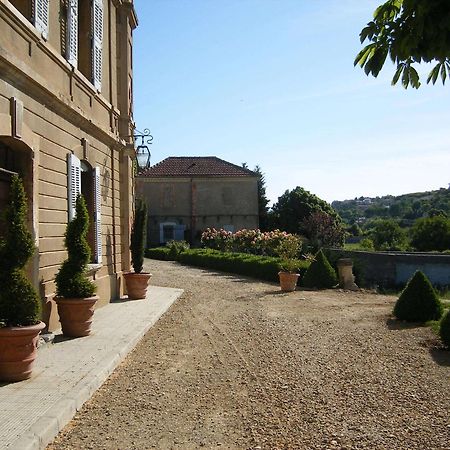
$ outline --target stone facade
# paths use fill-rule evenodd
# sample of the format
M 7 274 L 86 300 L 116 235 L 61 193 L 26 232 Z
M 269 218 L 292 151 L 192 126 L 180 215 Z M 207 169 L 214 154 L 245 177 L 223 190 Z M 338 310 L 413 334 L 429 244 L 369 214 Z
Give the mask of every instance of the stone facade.
M 38 249 L 28 271 L 41 293 L 44 304 L 44 319 L 52 330 L 59 326 L 53 300 L 55 290 L 54 277 L 66 255 L 63 243 L 66 226 L 71 216 L 73 200 L 80 191 L 86 198 L 91 219 L 89 238 L 93 255 L 90 273 L 96 283 L 101 305 L 122 294 L 121 274 L 130 268 L 129 240 L 133 193 L 133 177 L 131 157 L 133 153 L 132 135 L 132 32 L 137 23 L 133 2 L 129 0 L 0 0 L 0 172 L 3 180 L 0 184 L 0 208 L 4 207 L 3 199 L 8 188 L 8 174 L 15 171 L 24 178 L 29 204 L 29 223 Z
M 199 242 L 201 232 L 208 228 L 223 228 L 233 232 L 242 229 L 255 229 L 259 227 L 258 206 L 258 192 L 257 188 L 258 176 L 254 173 L 247 170 L 240 172 L 241 168 L 216 158 L 209 158 L 224 164 L 230 164 L 235 170 L 227 175 L 219 170 L 214 171 L 214 164 L 211 168 L 211 174 L 192 174 L 188 176 L 169 174 L 156 176 L 151 168 L 148 173 L 136 177 L 136 196 L 143 198 L 147 203 L 149 212 L 148 229 L 148 241 L 150 245 L 156 245 L 164 243 L 172 239 L 180 240 L 185 239 L 195 244 Z M 185 158 L 191 160 L 202 162 L 202 158 Z M 206 164 L 205 172 L 211 167 Z

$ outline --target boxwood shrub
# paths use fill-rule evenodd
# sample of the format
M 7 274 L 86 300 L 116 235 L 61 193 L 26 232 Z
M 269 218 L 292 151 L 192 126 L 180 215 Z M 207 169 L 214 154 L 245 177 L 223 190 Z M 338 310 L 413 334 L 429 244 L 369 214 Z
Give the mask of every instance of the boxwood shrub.
M 153 259 L 158 260 L 169 260 L 169 255 L 170 249 L 167 247 L 157 247 L 155 248 L 150 248 L 146 249 L 145 257 Z
M 426 322 L 430 320 L 439 320 L 443 312 L 443 307 L 436 292 L 428 279 L 423 272 L 417 271 L 409 281 L 395 304 L 393 313 L 398 319 L 413 322 Z
M 322 251 L 321 249 L 316 255 L 314 260 L 309 267 L 305 275 L 304 280 L 304 286 L 311 288 L 325 289 L 335 287 L 338 283 L 338 279 L 335 271 Z

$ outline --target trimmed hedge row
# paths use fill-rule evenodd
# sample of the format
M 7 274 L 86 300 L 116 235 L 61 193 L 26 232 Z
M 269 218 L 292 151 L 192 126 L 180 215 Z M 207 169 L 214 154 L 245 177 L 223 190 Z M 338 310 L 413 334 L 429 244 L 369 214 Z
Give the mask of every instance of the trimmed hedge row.
M 180 263 L 247 276 L 268 281 L 278 282 L 278 273 L 280 269 L 280 258 L 251 255 L 243 253 L 227 252 L 223 252 L 211 249 L 189 249 L 180 253 L 177 259 Z M 146 256 L 153 259 L 168 260 L 169 256 L 169 252 L 163 247 L 159 248 L 148 249 Z M 309 262 L 299 260 L 300 281 L 309 266 Z
M 170 260 L 169 257 L 170 249 L 167 247 L 158 247 L 154 248 L 148 248 L 145 253 L 145 257 L 153 259 L 158 260 Z

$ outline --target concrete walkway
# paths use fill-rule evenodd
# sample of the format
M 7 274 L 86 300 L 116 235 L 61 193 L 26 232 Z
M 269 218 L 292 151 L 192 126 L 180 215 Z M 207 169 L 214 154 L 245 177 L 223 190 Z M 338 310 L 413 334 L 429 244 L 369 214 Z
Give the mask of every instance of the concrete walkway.
M 146 300 L 126 301 L 117 301 L 97 310 L 94 315 L 93 332 L 89 337 L 73 339 L 65 339 L 61 334 L 57 334 L 53 343 L 40 347 L 32 378 L 18 383 L 0 384 L 0 445 L 2 449 L 20 450 L 43 449 L 73 417 L 78 409 L 89 399 L 150 328 L 183 292 L 181 289 L 173 289 L 151 286 L 148 291 Z

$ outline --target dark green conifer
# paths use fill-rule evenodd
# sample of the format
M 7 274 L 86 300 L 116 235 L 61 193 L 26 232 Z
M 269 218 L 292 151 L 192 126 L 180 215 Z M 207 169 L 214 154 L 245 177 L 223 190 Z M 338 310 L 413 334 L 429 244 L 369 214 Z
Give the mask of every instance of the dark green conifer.
M 35 249 L 32 237 L 26 226 L 27 208 L 27 200 L 22 182 L 18 175 L 13 175 L 11 182 L 10 200 L 6 210 L 4 218 L 6 225 L 5 235 L 0 241 L 0 322 L 5 326 L 25 326 L 39 323 L 41 302 L 35 289 L 28 279 L 24 271 L 25 266 Z
M 442 305 L 433 287 L 428 279 L 423 272 L 417 271 L 409 281 L 395 304 L 393 313 L 398 319 L 413 322 L 425 322 L 431 320 L 437 320 L 441 317 L 443 310 Z
M 68 258 L 63 262 L 55 279 L 56 283 L 56 292 L 57 296 L 68 298 L 82 298 L 91 297 L 95 291 L 95 285 L 87 278 L 85 273 L 91 254 L 90 248 L 86 238 L 89 226 L 89 217 L 85 201 L 82 195 L 78 195 L 76 202 L 76 216 L 68 223 L 65 235 L 65 244 L 68 254 Z
M 131 243 L 130 247 L 131 253 L 132 264 L 135 273 L 141 273 L 143 269 L 144 256 L 146 244 L 147 226 L 147 207 L 144 201 L 140 200 L 136 200 L 134 221 L 131 233 Z
M 303 281 L 303 285 L 306 287 L 322 289 L 332 288 L 338 284 L 337 276 L 335 271 L 322 251 L 323 250 L 319 250 L 315 257 L 313 262 L 310 265 L 305 274 Z

